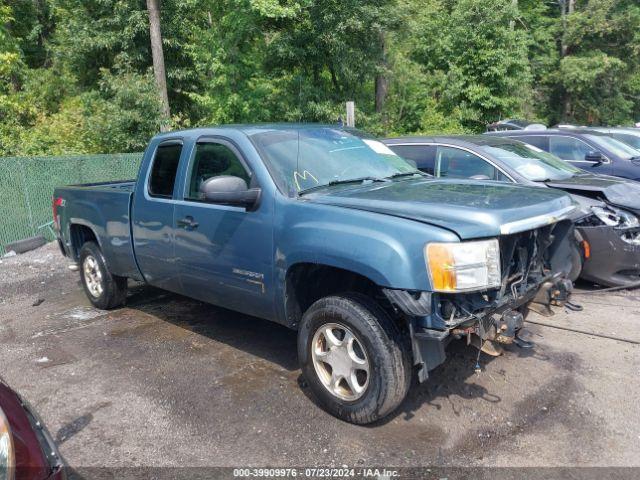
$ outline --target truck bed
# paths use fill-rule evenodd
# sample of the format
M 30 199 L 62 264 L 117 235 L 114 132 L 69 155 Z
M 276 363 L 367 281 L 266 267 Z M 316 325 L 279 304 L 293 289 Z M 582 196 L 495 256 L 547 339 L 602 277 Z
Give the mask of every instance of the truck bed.
M 136 181 L 111 181 L 73 185 L 54 189 L 54 198 L 61 198 L 65 201 L 58 209 L 63 246 L 67 255 L 75 261 L 78 261 L 78 247 L 88 229 L 93 232 L 112 273 L 133 278 L 140 278 L 134 255 L 130 221 L 131 203 Z

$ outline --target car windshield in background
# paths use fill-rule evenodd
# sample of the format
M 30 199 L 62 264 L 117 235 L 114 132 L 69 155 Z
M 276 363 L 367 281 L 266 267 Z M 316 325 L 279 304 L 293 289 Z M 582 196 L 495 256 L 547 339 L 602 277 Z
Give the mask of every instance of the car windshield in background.
M 346 131 L 338 128 L 321 127 L 311 128 L 272 130 L 251 135 L 252 140 L 261 154 L 280 189 L 290 196 L 295 196 L 309 190 L 338 184 L 371 181 L 384 181 L 394 178 L 423 174 L 405 160 L 397 155 L 385 145 L 377 140 L 360 136 L 358 131 Z
M 581 170 L 563 161 L 556 157 L 533 146 L 517 143 L 505 143 L 494 145 L 483 145 L 479 147 L 487 153 L 499 159 L 521 175 L 531 181 L 564 180 L 568 179 L 581 172 Z
M 599 146 L 610 151 L 617 156 L 627 159 L 638 158 L 640 157 L 640 151 L 620 141 L 610 137 L 597 135 L 585 134 L 585 137 Z

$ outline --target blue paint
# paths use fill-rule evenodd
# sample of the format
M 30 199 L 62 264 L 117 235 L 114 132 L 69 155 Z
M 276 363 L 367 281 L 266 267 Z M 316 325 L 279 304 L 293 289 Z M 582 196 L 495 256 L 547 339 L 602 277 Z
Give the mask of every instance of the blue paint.
M 152 139 L 145 153 L 137 181 L 57 188 L 54 196 L 65 198 L 65 207 L 59 207 L 61 226 L 60 236 L 68 256 L 75 258 L 70 230 L 72 224 L 86 226 L 97 238 L 111 271 L 117 275 L 144 280 L 149 284 L 241 312 L 287 324 L 284 308 L 286 271 L 298 263 L 312 263 L 333 266 L 363 275 L 381 287 L 428 291 L 430 287 L 423 251 L 427 242 L 449 242 L 499 236 L 501 225 L 554 212 L 572 205 L 569 196 L 557 191 L 493 183 L 413 177 L 358 184 L 336 185 L 298 197 L 280 189 L 252 140 L 252 135 L 324 127 L 304 125 L 263 125 L 207 128 L 161 134 Z M 251 184 L 261 189 L 261 198 L 256 208 L 252 209 L 185 200 L 189 171 L 197 143 L 207 140 L 224 141 L 251 171 Z M 172 195 L 169 199 L 153 197 L 148 192 L 149 173 L 158 147 L 168 142 L 181 143 L 182 149 Z M 180 227 L 178 221 L 188 217 L 199 223 L 196 228 Z

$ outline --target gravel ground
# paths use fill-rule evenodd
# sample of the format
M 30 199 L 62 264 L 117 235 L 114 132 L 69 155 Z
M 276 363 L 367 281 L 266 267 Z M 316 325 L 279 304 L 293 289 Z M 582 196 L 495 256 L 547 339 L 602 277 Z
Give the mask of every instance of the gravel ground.
M 0 375 L 39 411 L 70 467 L 195 466 L 317 466 L 321 465 L 562 467 L 575 466 L 640 467 L 640 410 L 636 404 L 640 391 L 640 345 L 595 336 L 601 334 L 640 341 L 640 295 L 638 291 L 598 294 L 585 291 L 573 299 L 585 307 L 583 312 L 556 311 L 550 319 L 531 314 L 530 320 L 587 331 L 594 335 L 529 324 L 527 337 L 537 344 L 534 350 L 511 348 L 500 358 L 481 357 L 482 373 L 474 373 L 476 352 L 457 342 L 449 348 L 450 360 L 434 371 L 426 384 L 414 385 L 402 407 L 385 421 L 366 427 L 350 425 L 333 418 L 317 407 L 301 380 L 295 352 L 295 333 L 277 325 L 143 286 L 132 287 L 126 308 L 104 313 L 91 307 L 79 284 L 78 274 L 70 271 L 54 244 L 26 254 L 0 260 Z

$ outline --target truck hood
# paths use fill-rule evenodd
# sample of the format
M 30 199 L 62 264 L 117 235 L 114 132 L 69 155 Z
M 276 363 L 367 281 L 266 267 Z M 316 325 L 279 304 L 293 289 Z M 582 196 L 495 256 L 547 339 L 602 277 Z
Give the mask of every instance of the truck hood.
M 570 197 L 563 193 L 547 189 L 485 182 L 423 178 L 370 184 L 338 191 L 309 194 L 306 199 L 312 202 L 361 210 L 400 217 L 434 225 L 454 232 L 462 239 L 489 237 L 536 228 L 566 217 L 575 207 Z
M 545 182 L 547 186 L 565 191 L 570 193 L 604 201 L 617 206 L 640 212 L 640 182 L 620 178 L 601 175 L 583 174 L 566 180 Z

